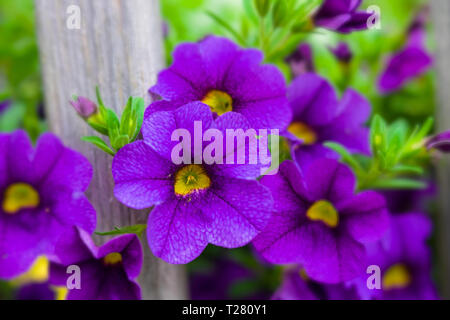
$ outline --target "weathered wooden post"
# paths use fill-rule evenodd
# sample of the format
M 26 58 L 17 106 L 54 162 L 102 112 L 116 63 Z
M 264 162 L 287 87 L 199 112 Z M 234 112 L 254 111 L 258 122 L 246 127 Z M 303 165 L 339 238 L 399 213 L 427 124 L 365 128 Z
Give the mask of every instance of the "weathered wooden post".
M 435 34 L 435 40 L 437 45 L 435 66 L 437 71 L 438 97 L 438 105 L 436 118 L 438 131 L 441 131 L 450 129 L 450 2 L 447 0 L 432 0 L 431 3 Z M 439 194 L 439 204 L 437 221 L 438 241 L 439 246 L 438 250 L 439 256 L 441 281 L 440 286 L 442 290 L 443 298 L 450 299 L 450 157 L 446 156 L 439 165 L 438 172 Z
M 41 60 L 44 82 L 46 108 L 50 130 L 59 135 L 67 145 L 80 151 L 89 159 L 94 167 L 94 176 L 88 194 L 98 213 L 98 230 L 105 231 L 111 230 L 115 226 L 122 226 L 146 222 L 148 210 L 143 212 L 129 209 L 119 203 L 113 196 L 113 182 L 111 174 L 111 157 L 80 140 L 82 136 L 94 134 L 83 121 L 79 119 L 68 102 L 73 94 L 87 95 L 93 98 L 95 85 L 100 86 L 105 104 L 118 111 L 125 105 L 129 95 L 144 97 L 149 102 L 148 89 L 156 80 L 157 73 L 164 66 L 162 35 L 162 24 L 158 0 L 35 0 Z M 154 257 L 144 243 L 145 260 L 142 274 L 139 280 L 143 291 L 143 299 L 185 299 L 187 294 L 184 267 L 169 265 Z M 80 23 L 77 29 L 77 17 Z

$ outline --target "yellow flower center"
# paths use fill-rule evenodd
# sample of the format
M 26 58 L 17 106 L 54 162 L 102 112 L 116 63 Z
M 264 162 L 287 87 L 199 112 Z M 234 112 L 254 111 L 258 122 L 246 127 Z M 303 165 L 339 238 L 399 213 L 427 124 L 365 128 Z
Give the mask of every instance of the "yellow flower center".
M 38 192 L 31 186 L 25 183 L 16 183 L 9 186 L 6 190 L 4 194 L 3 203 L 3 211 L 9 214 L 15 214 L 21 210 L 27 208 L 36 208 L 40 202 L 40 198 Z
M 218 90 L 210 90 L 201 101 L 210 107 L 211 111 L 215 113 L 220 116 L 224 114 L 233 110 L 233 101 L 230 95 L 225 92 Z
M 110 266 L 115 265 L 122 262 L 122 256 L 121 254 L 117 252 L 114 252 L 107 255 L 103 258 L 103 263 Z
M 321 221 L 329 227 L 333 228 L 337 226 L 339 222 L 339 216 L 337 211 L 331 203 L 325 200 L 321 200 L 314 203 L 307 211 L 306 215 L 310 220 L 317 221 Z
M 12 282 L 15 285 L 22 285 L 30 283 L 43 283 L 47 281 L 49 276 L 49 263 L 48 259 L 44 256 L 39 256 L 34 262 L 28 271 L 21 275 L 13 279 Z
M 204 168 L 200 165 L 193 164 L 185 166 L 178 171 L 175 176 L 175 181 L 174 190 L 177 195 L 185 196 L 209 188 L 211 184 L 211 181 Z
M 301 122 L 294 122 L 288 127 L 288 131 L 301 140 L 302 140 L 305 145 L 311 145 L 317 142 L 318 138 L 317 135 L 312 128 L 311 128 L 307 125 Z
M 382 281 L 382 286 L 384 290 L 403 289 L 409 286 L 411 282 L 411 275 L 408 269 L 405 265 L 399 263 L 392 266 L 384 273 Z

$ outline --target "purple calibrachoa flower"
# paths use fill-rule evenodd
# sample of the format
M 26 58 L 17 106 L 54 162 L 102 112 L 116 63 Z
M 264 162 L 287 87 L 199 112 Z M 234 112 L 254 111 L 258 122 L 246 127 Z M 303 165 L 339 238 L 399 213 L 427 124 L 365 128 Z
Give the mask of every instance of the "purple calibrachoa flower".
M 86 158 L 77 152 L 63 146 L 60 140 L 52 134 L 48 133 L 42 135 L 34 149 L 27 135 L 24 131 L 19 130 L 11 134 L 0 134 L 0 190 L 1 198 L 0 221 L 0 278 L 11 278 L 26 271 L 37 257 L 43 255 L 49 255 L 53 253 L 55 244 L 59 237 L 64 234 L 74 226 L 78 226 L 89 232 L 93 232 L 96 225 L 96 217 L 95 210 L 84 195 L 92 176 L 92 167 Z
M 308 73 L 296 78 L 288 89 L 288 97 L 293 113 L 293 121 L 289 126 L 285 135 L 291 141 L 293 158 L 301 165 L 305 165 L 317 157 L 338 158 L 338 154 L 322 145 L 324 142 L 331 141 L 340 143 L 352 152 L 366 154 L 370 154 L 369 141 L 369 129 L 364 126 L 370 115 L 370 104 L 364 97 L 352 89 L 347 89 L 340 102 L 334 89 L 324 78 L 312 73 Z
M 368 265 L 376 265 L 380 267 L 381 273 L 381 290 L 372 289 L 368 289 L 366 283 L 366 276 L 360 284 L 361 294 L 367 298 L 389 300 L 431 300 L 438 299 L 437 292 L 430 276 L 431 270 L 430 264 L 431 258 L 430 251 L 427 245 L 427 240 L 431 234 L 432 226 L 430 219 L 424 214 L 413 212 L 391 216 L 391 227 L 382 240 L 374 244 L 367 245 L 368 255 Z
M 298 46 L 294 52 L 285 59 L 285 61 L 290 67 L 293 76 L 296 77 L 309 72 L 314 72 L 315 70 L 313 58 L 313 54 L 311 46 L 307 43 L 303 43 Z
M 290 121 L 291 113 L 286 98 L 286 87 L 284 77 L 276 67 L 271 65 L 261 65 L 263 54 L 258 50 L 240 48 L 228 39 L 213 36 L 209 36 L 198 43 L 187 43 L 179 45 L 175 50 L 173 65 L 159 74 L 158 83 L 149 90 L 151 94 L 160 96 L 167 101 L 153 103 L 150 107 L 153 111 L 172 110 L 191 102 L 200 101 L 208 105 L 216 116 L 220 116 L 228 112 L 233 111 L 244 115 L 254 129 L 284 129 Z
M 48 283 L 31 283 L 20 287 L 16 295 L 17 300 L 55 300 L 56 296 L 55 292 Z
M 425 45 L 426 32 L 425 28 L 426 22 L 426 12 L 421 12 L 414 21 L 409 29 L 407 43 L 405 47 L 390 58 L 385 69 L 379 78 L 378 85 L 380 92 L 385 93 L 389 93 L 397 90 L 404 86 L 408 82 L 426 72 L 433 65 L 433 58 L 427 51 Z
M 266 229 L 256 237 L 253 243 L 258 252 L 270 262 L 278 264 L 300 264 L 311 279 L 326 283 L 339 283 L 353 279 L 364 273 L 366 266 L 366 252 L 363 242 L 378 240 L 388 228 L 388 216 L 384 198 L 377 193 L 370 191 L 363 192 L 355 195 L 355 177 L 349 168 L 332 159 L 320 159 L 309 165 L 303 175 L 293 161 L 283 162 L 277 175 L 263 177 L 261 183 L 271 189 L 274 200 L 274 211 Z
M 251 126 L 241 114 L 229 112 L 213 121 L 213 114 L 207 106 L 199 102 L 194 102 L 170 112 L 159 112 L 153 113 L 147 109 L 143 127 L 143 140 L 126 146 L 118 152 L 113 161 L 112 170 L 115 182 L 115 197 L 124 204 L 135 209 L 142 209 L 155 206 L 149 217 L 147 230 L 149 246 L 155 255 L 170 263 L 178 264 L 187 263 L 199 256 L 208 243 L 229 248 L 241 247 L 251 241 L 267 225 L 272 208 L 272 199 L 269 191 L 255 180 L 260 174 L 260 166 L 256 165 L 208 164 L 204 161 L 191 161 L 192 164 L 174 164 L 171 156 L 175 146 L 180 143 L 171 141 L 172 133 L 177 129 L 185 129 L 195 138 L 194 121 L 201 122 L 203 132 L 212 127 L 223 133 L 227 129 L 247 129 Z M 184 142 L 191 151 L 191 155 L 195 155 L 194 141 Z M 205 150 L 205 144 L 200 144 L 200 149 Z
M 325 0 L 323 4 L 313 18 L 314 25 L 342 33 L 348 33 L 355 31 L 364 30 L 368 28 L 368 21 L 371 16 L 371 14 L 364 11 L 357 11 L 363 0 Z
M 283 281 L 281 285 L 274 294 L 272 298 L 274 300 L 360 300 L 358 292 L 354 285 L 350 284 L 323 284 L 309 279 L 304 270 L 296 268 L 285 272 Z
M 69 280 L 70 274 L 67 274 L 67 267 L 73 265 L 79 266 L 80 275 L 80 289 L 70 289 L 67 296 L 67 300 L 136 300 L 141 299 L 141 290 L 136 280 L 140 273 L 143 262 L 143 258 L 142 247 L 138 237 L 134 234 L 129 234 L 117 237 L 109 241 L 99 248 L 94 244 L 90 236 L 84 231 L 78 228 L 70 233 L 75 234 L 76 242 L 71 238 L 63 237 L 56 248 L 55 252 L 58 262 L 51 263 L 50 268 L 50 282 L 57 285 L 65 285 Z
M 330 50 L 339 62 L 346 64 L 350 63 L 353 58 L 353 53 L 350 48 L 348 44 L 345 42 L 339 42 L 337 46 L 333 48 L 330 48 Z

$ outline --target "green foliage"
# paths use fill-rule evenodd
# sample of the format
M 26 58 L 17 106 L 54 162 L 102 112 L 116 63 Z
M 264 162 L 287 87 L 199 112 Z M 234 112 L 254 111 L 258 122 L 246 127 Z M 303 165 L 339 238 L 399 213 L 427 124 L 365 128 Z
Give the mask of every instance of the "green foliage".
M 96 136 L 83 137 L 82 140 L 90 143 L 107 153 L 113 156 L 124 146 L 137 140 L 139 134 L 142 126 L 145 109 L 145 103 L 143 98 L 130 97 L 120 119 L 113 110 L 105 106 L 102 99 L 98 88 L 96 89 L 98 105 L 98 112 L 88 118 L 86 121 L 92 128 L 101 134 L 109 138 L 109 145 L 103 140 Z
M 11 131 L 21 127 L 25 128 L 34 141 L 45 128 L 45 125 L 38 115 L 38 108 L 42 100 L 41 85 L 38 52 L 35 31 L 35 24 L 32 0 L 20 0 L 16 1 L 0 0 L 0 95 L 6 95 L 14 102 L 8 111 L 0 116 L 0 131 Z
M 357 176 L 359 190 L 370 189 L 418 189 L 426 187 L 424 183 L 410 177 L 424 175 L 423 161 L 427 156 L 424 141 L 427 135 L 431 130 L 433 125 L 433 121 L 430 117 L 422 126 L 417 126 L 411 131 L 406 122 L 401 120 L 388 125 L 381 116 L 377 115 L 372 120 L 370 132 L 370 141 L 372 157 L 357 155 L 353 155 L 345 149 L 342 145 L 331 142 L 326 143 L 326 146 L 337 152 L 341 157 L 341 161 L 345 163 L 351 167 Z

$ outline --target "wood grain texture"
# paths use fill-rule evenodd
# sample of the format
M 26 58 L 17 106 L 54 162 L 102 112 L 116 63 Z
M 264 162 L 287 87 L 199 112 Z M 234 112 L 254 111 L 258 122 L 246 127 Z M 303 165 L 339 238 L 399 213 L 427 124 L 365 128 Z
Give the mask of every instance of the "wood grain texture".
M 35 0 L 39 43 L 45 94 L 45 103 L 50 129 L 61 137 L 66 145 L 83 153 L 90 161 L 94 168 L 94 176 L 88 192 L 89 198 L 97 210 L 99 231 L 108 231 L 117 226 L 123 226 L 146 222 L 149 210 L 139 211 L 128 209 L 117 201 L 113 195 L 113 180 L 111 174 L 111 157 L 88 144 L 80 141 L 80 137 L 95 134 L 78 116 L 68 103 L 73 94 L 95 98 L 95 85 L 100 85 L 104 103 L 118 112 L 122 109 L 130 95 L 143 97 L 149 102 L 148 88 L 155 83 L 158 71 L 164 66 L 162 34 L 162 24 L 158 0 Z M 150 251 L 144 237 L 144 265 L 140 281 L 144 299 L 185 299 L 187 294 L 185 272 L 182 266 L 169 265 L 154 257 Z M 72 5 L 80 6 L 81 29 L 68 29 L 66 23 L 68 17 L 67 8 Z M 105 241 L 97 236 L 96 242 Z
M 436 45 L 437 43 L 435 65 L 437 73 L 438 95 L 438 105 L 436 117 L 437 121 L 437 128 L 438 132 L 450 129 L 450 1 L 446 0 L 431 0 L 432 12 L 432 19 L 434 23 L 435 35 Z M 450 299 L 450 156 L 447 155 L 440 161 L 438 169 L 439 201 L 439 206 L 436 227 L 438 234 L 439 273 L 441 278 L 439 282 L 443 298 Z

